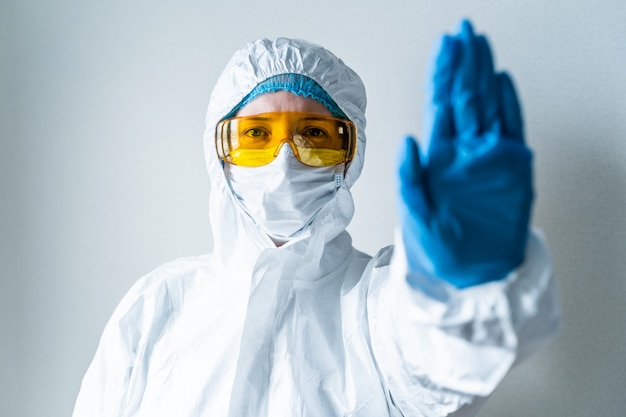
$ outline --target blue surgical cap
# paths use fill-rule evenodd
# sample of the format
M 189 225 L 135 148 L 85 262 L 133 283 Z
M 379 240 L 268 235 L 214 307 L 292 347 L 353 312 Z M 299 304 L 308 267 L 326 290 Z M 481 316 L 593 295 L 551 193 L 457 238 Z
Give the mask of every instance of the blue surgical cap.
M 311 98 L 321 103 L 331 112 L 334 117 L 348 119 L 345 114 L 328 94 L 317 82 L 310 78 L 300 74 L 288 73 L 274 76 L 267 79 L 258 84 L 254 89 L 243 98 L 241 102 L 232 109 L 223 119 L 231 118 L 243 107 L 251 101 L 262 94 L 279 91 L 287 91 L 298 96 Z

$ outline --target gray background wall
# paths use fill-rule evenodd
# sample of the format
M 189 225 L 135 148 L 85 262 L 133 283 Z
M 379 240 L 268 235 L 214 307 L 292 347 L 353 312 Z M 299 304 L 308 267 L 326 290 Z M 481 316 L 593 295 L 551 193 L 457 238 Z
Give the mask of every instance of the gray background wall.
M 358 210 L 350 228 L 357 247 L 371 253 L 391 242 L 395 223 L 393 203 L 395 146 L 405 132 L 420 132 L 423 82 L 432 44 L 441 32 L 454 30 L 460 17 L 471 17 L 478 31 L 489 34 L 498 66 L 512 71 L 523 100 L 529 143 L 536 151 L 537 200 L 534 221 L 548 236 L 560 282 L 565 323 L 558 341 L 511 374 L 484 409 L 483 416 L 623 416 L 626 409 L 626 302 L 626 50 L 626 4 L 623 0 L 601 1 L 460 1 L 389 0 L 381 2 L 323 0 L 309 1 L 154 1 L 0 0 L 0 196 L 0 416 L 69 416 L 83 374 L 96 348 L 101 330 L 119 299 L 139 276 L 172 258 L 206 252 L 212 247 L 206 206 L 209 189 L 202 154 L 203 117 L 213 83 L 233 52 L 254 37 L 283 35 L 308 39 L 326 45 L 362 75 L 369 92 L 369 146 L 362 178 L 353 189 Z

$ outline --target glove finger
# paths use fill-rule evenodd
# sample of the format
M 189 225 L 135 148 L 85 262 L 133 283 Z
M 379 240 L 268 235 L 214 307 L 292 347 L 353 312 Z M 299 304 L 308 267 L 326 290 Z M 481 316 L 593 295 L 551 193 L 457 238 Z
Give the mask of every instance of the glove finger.
M 405 208 L 411 213 L 422 219 L 427 219 L 430 211 L 429 209 L 430 205 L 427 190 L 425 186 L 424 173 L 420 159 L 420 154 L 417 142 L 414 138 L 407 136 L 401 143 L 399 147 L 398 158 L 398 167 L 400 196 Z
M 451 106 L 441 106 L 431 110 L 430 114 L 432 118 L 432 126 L 430 136 L 430 142 L 437 140 L 450 140 L 455 136 L 454 121 Z M 429 152 L 430 148 L 429 146 L 425 151 Z
M 478 82 L 477 78 L 478 74 L 477 38 L 474 34 L 473 27 L 469 21 L 463 20 L 460 25 L 459 32 L 455 37 L 458 42 L 459 48 L 459 59 L 455 69 L 456 71 L 453 88 L 453 93 L 458 96 L 465 94 L 475 94 Z
M 501 124 L 501 132 L 504 136 L 518 141 L 524 144 L 524 136 L 523 121 L 520 103 L 518 99 L 514 85 L 510 77 L 506 72 L 498 73 L 497 81 L 499 100 L 499 117 Z
M 457 51 L 457 42 L 452 36 L 444 35 L 435 47 L 430 64 L 430 71 L 425 88 L 427 97 L 424 109 L 424 125 L 422 137 L 426 140 L 424 151 L 428 154 L 431 142 L 440 139 L 448 139 L 454 137 L 454 127 L 451 113 L 450 100 L 451 88 Z
M 480 112 L 480 132 L 491 130 L 497 125 L 498 119 L 498 97 L 496 83 L 497 83 L 492 54 L 486 37 L 482 36 L 476 36 L 476 50 L 478 61 L 477 88 L 479 101 L 481 105 Z
M 459 44 L 459 59 L 457 67 L 454 74 L 451 93 L 451 99 L 454 117 L 454 123 L 459 139 L 472 138 L 478 135 L 480 131 L 480 109 L 478 101 L 478 85 L 479 63 L 477 49 L 477 42 L 471 24 L 466 20 L 461 23 L 460 31 L 457 37 Z
M 456 55 L 456 40 L 448 35 L 443 35 L 435 46 L 429 65 L 429 76 L 425 88 L 428 99 L 433 103 L 440 105 L 449 105 L 450 101 L 450 92 Z

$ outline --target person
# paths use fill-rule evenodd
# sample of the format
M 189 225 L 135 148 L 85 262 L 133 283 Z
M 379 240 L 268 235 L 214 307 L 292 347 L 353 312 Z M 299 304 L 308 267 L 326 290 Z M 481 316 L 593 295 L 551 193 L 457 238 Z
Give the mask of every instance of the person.
M 464 21 L 457 34 L 443 36 L 433 62 L 428 97 L 425 140 L 420 150 L 414 138 L 406 138 L 400 149 L 398 198 L 400 231 L 396 245 L 382 249 L 373 257 L 355 250 L 346 229 L 354 210 L 350 189 L 360 174 L 364 162 L 366 93 L 360 78 L 334 54 L 315 44 L 296 39 L 256 40 L 235 54 L 217 81 L 208 106 L 204 143 L 211 183 L 210 208 L 214 245 L 212 254 L 169 262 L 140 279 L 121 301 L 106 326 L 94 358 L 83 380 L 73 416 L 474 416 L 512 366 L 547 344 L 559 329 L 559 307 L 549 255 L 540 233 L 529 228 L 532 201 L 531 154 L 524 143 L 520 107 L 509 75 L 495 72 L 487 40 Z

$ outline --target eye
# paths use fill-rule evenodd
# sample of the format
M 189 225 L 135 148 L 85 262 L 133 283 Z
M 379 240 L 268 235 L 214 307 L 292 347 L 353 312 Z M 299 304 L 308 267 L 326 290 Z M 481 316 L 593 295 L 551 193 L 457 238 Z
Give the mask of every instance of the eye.
M 244 136 L 255 138 L 259 139 L 268 136 L 268 133 L 264 130 L 260 128 L 253 128 L 249 129 L 244 132 Z
M 328 136 L 325 130 L 315 127 L 309 127 L 304 130 L 303 133 L 304 136 L 314 138 L 318 138 L 326 136 Z

